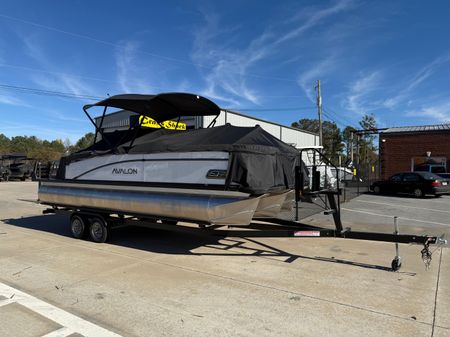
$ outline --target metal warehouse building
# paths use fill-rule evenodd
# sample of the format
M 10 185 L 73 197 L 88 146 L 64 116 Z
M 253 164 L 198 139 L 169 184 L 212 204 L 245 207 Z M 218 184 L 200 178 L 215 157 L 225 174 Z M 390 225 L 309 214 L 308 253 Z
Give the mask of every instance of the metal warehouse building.
M 240 113 L 224 110 L 223 109 L 216 121 L 215 126 L 224 125 L 228 123 L 237 126 L 242 126 L 251 127 L 257 125 L 261 126 L 265 130 L 281 140 L 298 148 L 315 146 L 319 146 L 319 136 L 314 133 L 266 121 L 250 116 L 244 115 Z M 138 123 L 139 115 L 133 112 L 123 110 L 105 115 L 102 125 L 102 130 L 107 133 L 117 130 L 127 130 L 131 124 Z M 180 121 L 186 124 L 188 128 L 196 128 L 207 127 L 213 120 L 215 116 L 203 116 L 201 117 L 183 117 Z M 95 122 L 99 127 L 101 122 L 101 117 L 96 117 Z
M 390 128 L 381 132 L 379 139 L 380 144 L 379 148 L 380 154 L 380 169 L 382 178 L 386 179 L 395 173 L 406 171 L 427 171 L 437 173 L 447 172 L 450 167 L 450 124 L 404 127 L 396 127 Z

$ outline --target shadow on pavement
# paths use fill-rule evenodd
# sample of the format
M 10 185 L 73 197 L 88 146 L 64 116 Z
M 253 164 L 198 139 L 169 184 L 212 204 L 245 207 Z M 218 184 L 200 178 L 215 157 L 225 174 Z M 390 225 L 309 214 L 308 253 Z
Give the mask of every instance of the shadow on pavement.
M 390 267 L 381 266 L 328 257 L 296 255 L 251 238 L 240 238 L 213 236 L 200 234 L 181 233 L 131 226 L 112 229 L 108 244 L 157 253 L 208 256 L 251 256 L 268 258 L 272 257 L 285 258 L 282 262 L 291 263 L 299 259 L 311 260 L 349 265 L 362 268 L 386 271 L 392 271 Z M 67 217 L 60 215 L 41 215 L 11 219 L 2 219 L 3 222 L 9 225 L 51 233 L 67 237 L 72 237 Z M 197 253 L 192 251 L 201 247 L 207 247 L 218 252 Z M 414 277 L 415 273 L 400 272 Z M 232 251 L 238 247 L 239 251 Z M 251 243 L 252 247 L 247 246 Z

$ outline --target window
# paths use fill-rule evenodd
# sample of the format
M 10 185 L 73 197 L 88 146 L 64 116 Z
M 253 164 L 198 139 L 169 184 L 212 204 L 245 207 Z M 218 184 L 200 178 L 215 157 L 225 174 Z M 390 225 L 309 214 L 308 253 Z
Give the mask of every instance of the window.
M 414 170 L 415 171 L 423 172 L 427 172 L 429 171 L 429 167 L 425 165 L 421 166 L 416 166 Z
M 415 174 L 411 173 L 407 173 L 409 174 L 404 174 L 403 181 L 408 182 L 416 182 L 420 180 L 419 176 Z
M 442 179 L 441 177 L 435 174 L 431 173 L 422 173 L 422 177 L 426 180 L 437 180 Z
M 432 166 L 431 168 L 431 172 L 434 173 L 445 173 L 446 171 L 445 167 L 443 166 Z
M 393 176 L 389 179 L 393 182 L 400 182 L 401 180 L 401 175 L 399 174 Z

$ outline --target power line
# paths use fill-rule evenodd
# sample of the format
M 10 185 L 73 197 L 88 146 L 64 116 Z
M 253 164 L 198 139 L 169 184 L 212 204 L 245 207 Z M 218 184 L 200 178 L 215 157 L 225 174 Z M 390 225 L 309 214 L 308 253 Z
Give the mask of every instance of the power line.
M 34 94 L 48 96 L 54 96 L 67 98 L 71 98 L 95 100 L 101 100 L 105 98 L 97 96 L 81 94 L 77 94 L 65 92 L 48 90 L 27 87 L 21 86 L 17 86 L 5 84 L 0 84 L 0 89 L 17 91 L 21 92 Z M 313 109 L 313 107 L 307 106 L 303 106 L 301 107 L 284 107 L 262 108 L 224 108 L 225 110 L 248 111 L 285 111 L 308 110 Z
M 339 126 L 345 127 L 346 125 L 333 119 L 333 118 L 324 111 L 322 111 L 322 114 L 326 117 L 327 117 L 328 120 L 336 124 L 337 125 L 341 125 Z
M 70 36 L 95 42 L 112 47 L 122 49 L 126 48 L 123 45 L 99 39 L 89 36 L 60 29 L 53 27 L 30 21 L 18 18 L 3 14 L 0 14 L 0 17 L 30 25 L 63 34 L 66 34 Z M 145 51 L 137 51 L 137 52 L 148 55 L 152 57 L 162 59 L 166 61 L 175 62 L 188 65 L 196 66 L 202 68 L 210 69 L 214 69 L 214 66 L 209 66 L 199 63 L 188 61 L 186 60 L 149 52 Z M 228 72 L 242 76 L 263 79 L 268 79 L 287 82 L 298 82 L 294 79 L 268 76 L 253 74 L 245 73 L 232 70 Z
M 248 112 L 257 111 L 262 111 L 260 112 L 267 111 L 287 111 L 306 110 L 311 110 L 314 108 L 310 106 L 304 106 L 302 107 L 295 107 L 289 108 L 291 107 L 281 108 L 274 107 L 272 108 L 237 108 L 239 107 L 233 108 L 227 108 L 224 110 L 229 110 L 234 111 L 232 110 L 239 111 L 250 111 Z
M 341 125 L 347 126 L 351 126 L 357 129 L 359 129 L 358 128 L 354 122 L 338 114 L 332 110 L 328 107 L 327 107 L 323 109 L 326 112 L 330 115 L 334 116 L 334 118 L 339 120 L 341 123 Z
M 328 107 L 327 107 L 324 109 L 328 112 L 327 113 L 333 116 L 341 121 L 347 123 L 345 124 L 353 125 L 354 123 L 354 122 L 340 115 Z
M 27 93 L 46 96 L 53 96 L 67 98 L 87 99 L 92 100 L 101 100 L 106 97 L 101 97 L 89 95 L 80 94 L 76 94 L 64 92 L 47 90 L 26 87 L 20 86 L 16 86 L 4 84 L 0 84 L 0 89 L 11 90 Z

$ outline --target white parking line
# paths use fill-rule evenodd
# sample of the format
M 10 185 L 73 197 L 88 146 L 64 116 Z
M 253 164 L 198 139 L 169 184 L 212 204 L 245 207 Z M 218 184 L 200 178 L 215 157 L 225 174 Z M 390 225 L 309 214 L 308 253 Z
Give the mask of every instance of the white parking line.
M 64 337 L 76 332 L 84 336 L 101 337 L 121 337 L 119 335 L 78 317 L 43 301 L 16 289 L 2 283 L 0 283 L 0 296 L 6 297 L 7 299 L 1 302 L 17 303 L 43 316 L 48 319 L 53 321 L 64 327 L 65 329 L 60 329 L 52 332 L 47 335 L 52 337 L 59 336 Z
M 359 209 L 355 209 L 341 208 L 341 210 L 366 214 L 382 217 L 391 218 L 392 220 L 394 216 L 393 215 L 389 215 L 376 213 L 370 212 L 366 210 Z M 402 217 L 398 217 L 398 219 L 400 219 L 410 221 L 423 223 L 430 224 L 434 224 L 444 226 L 450 226 L 450 224 L 441 223 L 430 221 L 428 221 L 413 219 Z
M 395 204 L 385 203 L 373 201 L 369 201 L 365 200 L 354 199 L 353 202 L 357 202 L 374 204 L 385 205 L 395 207 L 401 207 L 418 209 L 446 213 L 450 213 L 450 211 L 441 210 L 437 209 L 433 209 L 429 208 L 412 206 Z M 450 203 L 449 201 L 449 205 L 450 207 Z
M 6 300 L 1 300 L 0 303 L 0 307 L 13 303 L 15 302 L 11 299 L 4 299 Z

